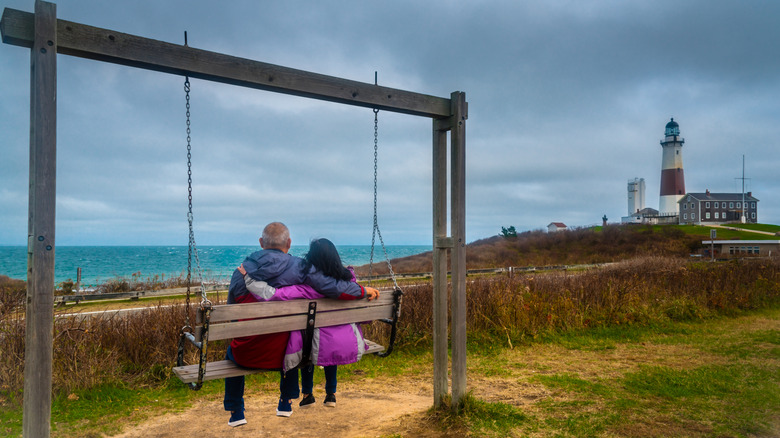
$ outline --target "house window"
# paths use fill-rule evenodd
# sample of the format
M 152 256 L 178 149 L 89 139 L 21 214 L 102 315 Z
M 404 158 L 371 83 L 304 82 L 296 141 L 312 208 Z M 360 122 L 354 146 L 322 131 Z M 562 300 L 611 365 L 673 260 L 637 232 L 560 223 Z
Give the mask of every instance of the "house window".
M 694 220 L 695 220 L 695 213 L 691 213 L 691 219 Z
M 684 202 L 683 207 L 684 210 L 687 209 L 687 203 L 686 205 Z
M 741 203 L 739 202 L 736 203 L 736 208 L 741 208 Z
M 751 213 L 751 218 L 754 219 L 756 219 L 756 213 L 754 212 Z
M 706 212 L 705 214 L 705 218 L 708 219 L 710 219 L 710 212 Z
M 710 202 L 706 202 L 705 206 L 706 208 L 710 208 Z
M 734 203 L 732 202 L 729 203 L 729 208 L 734 208 Z
M 719 219 L 719 212 L 716 211 L 714 214 L 714 218 L 717 219 Z
M 684 219 L 687 220 L 687 216 L 688 216 L 686 212 L 684 215 Z
M 756 207 L 756 203 L 754 202 L 751 203 L 751 208 L 755 209 Z
M 714 204 L 714 208 L 717 208 L 715 209 L 719 208 L 719 202 L 715 202 Z

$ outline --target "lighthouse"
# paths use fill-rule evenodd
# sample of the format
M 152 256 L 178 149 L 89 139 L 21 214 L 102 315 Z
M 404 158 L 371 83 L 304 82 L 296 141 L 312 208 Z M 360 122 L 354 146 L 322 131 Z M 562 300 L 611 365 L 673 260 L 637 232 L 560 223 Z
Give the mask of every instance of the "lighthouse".
M 679 208 L 678 201 L 682 198 L 685 193 L 684 174 L 681 150 L 685 139 L 680 137 L 680 131 L 678 123 L 672 118 L 665 128 L 665 137 L 660 143 L 663 151 L 662 162 L 660 193 L 659 214 L 679 214 Z

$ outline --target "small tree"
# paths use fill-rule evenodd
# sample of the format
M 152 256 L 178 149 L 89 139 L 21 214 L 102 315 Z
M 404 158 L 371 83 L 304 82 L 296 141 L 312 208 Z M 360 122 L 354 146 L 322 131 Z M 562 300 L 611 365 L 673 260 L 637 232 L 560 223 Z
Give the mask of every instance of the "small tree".
M 505 238 L 516 238 L 517 234 L 516 230 L 514 226 L 510 226 L 506 228 L 502 226 L 501 229 L 502 227 L 501 235 Z
M 70 278 L 57 285 L 59 286 L 58 291 L 61 295 L 71 295 L 75 293 L 75 283 Z

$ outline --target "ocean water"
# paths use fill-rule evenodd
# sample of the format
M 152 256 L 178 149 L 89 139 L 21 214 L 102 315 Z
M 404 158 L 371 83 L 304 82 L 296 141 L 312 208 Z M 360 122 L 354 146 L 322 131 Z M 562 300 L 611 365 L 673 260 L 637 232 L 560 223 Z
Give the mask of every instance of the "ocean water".
M 130 278 L 135 274 L 140 279 L 152 278 L 156 275 L 167 277 L 186 276 L 188 247 L 184 246 L 64 246 L 56 248 L 55 275 L 55 285 L 69 279 L 75 282 L 78 268 L 82 270 L 82 285 L 87 288 L 117 277 Z M 260 249 L 259 246 L 198 246 L 198 254 L 203 275 L 206 280 L 228 281 L 233 271 L 244 259 L 247 255 Z M 26 280 L 27 250 L 26 246 L 0 246 L 0 275 Z M 369 263 L 370 257 L 370 245 L 338 246 L 344 264 L 357 266 Z M 418 254 L 431 250 L 431 246 L 419 245 L 397 245 L 386 247 L 389 259 Z M 290 254 L 304 256 L 308 249 L 308 245 L 291 247 Z M 375 247 L 374 263 L 384 263 L 385 259 L 381 247 Z M 193 259 L 193 272 L 196 264 Z

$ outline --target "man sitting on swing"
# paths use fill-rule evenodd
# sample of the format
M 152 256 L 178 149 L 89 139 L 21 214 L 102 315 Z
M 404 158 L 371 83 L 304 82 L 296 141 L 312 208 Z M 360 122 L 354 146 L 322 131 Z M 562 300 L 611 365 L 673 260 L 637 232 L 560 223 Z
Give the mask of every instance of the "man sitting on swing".
M 366 298 L 370 300 L 379 297 L 379 290 L 361 286 L 354 282 L 328 277 L 302 259 L 288 254 L 291 245 L 291 241 L 288 228 L 280 222 L 272 222 L 265 227 L 259 242 L 263 249 L 252 254 L 246 258 L 242 265 L 253 279 L 263 281 L 276 288 L 293 285 L 306 284 L 328 298 L 352 300 Z M 245 368 L 272 369 L 281 369 L 289 337 L 289 332 L 235 338 L 228 347 L 226 358 Z M 244 412 L 244 376 L 225 378 L 225 389 L 224 408 L 232 413 L 228 425 L 235 427 L 246 423 Z M 280 386 L 281 396 L 277 413 L 291 413 L 290 400 L 299 397 L 298 374 L 296 369 L 295 372 L 282 373 Z M 233 273 L 229 289 L 228 304 L 255 302 L 262 300 L 247 289 L 243 274 L 238 269 Z

